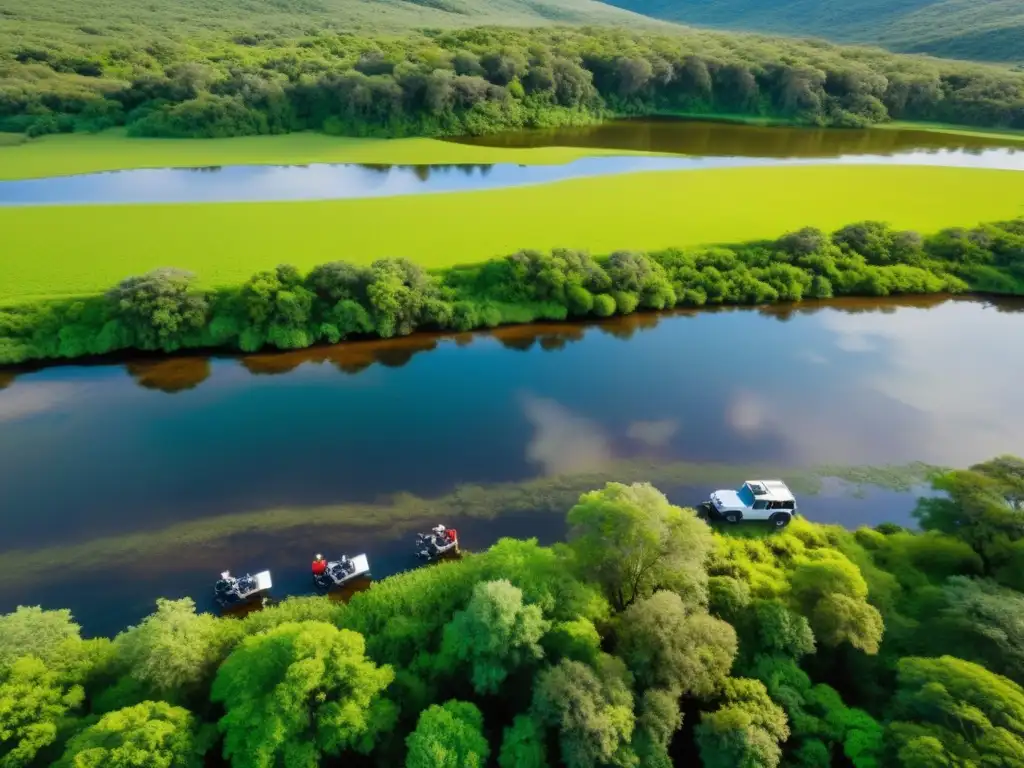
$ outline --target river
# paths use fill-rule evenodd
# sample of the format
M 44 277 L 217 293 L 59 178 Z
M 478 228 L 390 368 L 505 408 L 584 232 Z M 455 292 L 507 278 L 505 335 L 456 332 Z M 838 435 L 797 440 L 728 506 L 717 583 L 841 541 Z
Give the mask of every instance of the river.
M 71 608 L 88 632 L 112 633 L 149 612 L 156 597 L 194 596 L 203 608 L 218 571 L 272 568 L 278 594 L 309 591 L 308 563 L 313 553 L 368 553 L 377 577 L 412 566 L 411 533 L 439 522 L 458 526 L 464 545 L 481 549 L 503 534 L 554 541 L 564 535 L 564 511 L 577 493 L 611 479 L 656 481 L 677 503 L 694 503 L 715 487 L 738 485 L 752 473 L 776 473 L 794 484 L 806 517 L 851 527 L 891 520 L 910 525 L 915 493 L 865 476 L 860 490 L 830 478 L 844 473 L 823 468 L 915 463 L 961 466 L 1004 452 L 1019 452 L 1024 418 L 1024 360 L 1011 340 L 1024 333 L 1024 303 L 934 299 L 848 302 L 636 316 L 590 325 L 529 326 L 456 336 L 417 335 L 410 338 L 244 357 L 178 357 L 0 372 L 0 613 L 22 603 Z
M 347 164 L 316 164 L 308 166 L 232 166 L 192 169 L 154 168 L 0 182 L 0 206 L 347 199 L 492 189 L 633 172 L 710 169 L 728 167 L 826 164 L 950 166 L 1024 171 L 1024 141 L 942 133 L 921 130 L 774 128 L 716 123 L 643 119 L 615 121 L 597 126 L 516 132 L 456 141 L 507 148 L 565 146 L 666 153 L 662 156 L 593 156 L 559 165 L 523 165 L 512 162 L 489 165 L 433 165 L 399 166 Z

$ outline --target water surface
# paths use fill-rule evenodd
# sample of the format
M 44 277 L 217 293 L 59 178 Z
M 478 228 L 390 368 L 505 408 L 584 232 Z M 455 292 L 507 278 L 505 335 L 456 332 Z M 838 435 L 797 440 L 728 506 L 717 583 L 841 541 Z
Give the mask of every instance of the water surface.
M 0 377 L 0 612 L 21 603 L 70 608 L 91 631 L 112 631 L 145 614 L 157 596 L 193 595 L 203 603 L 216 572 L 271 567 L 281 588 L 304 591 L 312 552 L 367 551 L 378 577 L 411 565 L 410 530 L 442 522 L 459 525 L 471 546 L 485 547 L 501 535 L 536 536 L 548 542 L 564 535 L 564 509 L 551 510 L 546 500 L 565 478 L 588 474 L 583 486 L 622 476 L 658 477 L 674 502 L 693 503 L 721 482 L 739 483 L 750 466 L 777 468 L 780 475 L 821 464 L 878 465 L 919 461 L 960 467 L 1000 453 L 1024 452 L 1024 356 L 1011 341 L 1024 332 L 1021 303 L 931 299 L 901 302 L 862 302 L 637 316 L 590 326 L 529 326 L 455 337 L 430 336 L 243 357 L 140 359 L 118 364 L 61 366 Z M 812 519 L 854 526 L 892 520 L 909 524 L 914 496 L 870 489 L 864 499 L 836 489 L 800 500 Z M 80 567 L 72 588 L 60 574 L 62 552 Z M 720 467 L 712 482 L 701 471 L 677 473 L 664 468 L 710 464 Z M 189 541 L 166 532 L 181 526 Z M 479 517 L 497 509 L 497 520 Z
M 523 165 L 517 164 L 388 166 L 351 164 L 295 166 L 232 166 L 196 169 L 144 169 L 0 182 L 0 205 L 93 204 L 270 201 L 364 198 L 493 189 L 644 171 L 690 170 L 733 167 L 823 164 L 893 164 L 1024 170 L 1024 142 L 919 131 L 772 128 L 686 121 L 629 120 L 590 127 L 499 134 L 462 141 L 503 147 L 570 146 L 673 153 L 674 157 L 612 156 L 584 158 L 560 165 Z

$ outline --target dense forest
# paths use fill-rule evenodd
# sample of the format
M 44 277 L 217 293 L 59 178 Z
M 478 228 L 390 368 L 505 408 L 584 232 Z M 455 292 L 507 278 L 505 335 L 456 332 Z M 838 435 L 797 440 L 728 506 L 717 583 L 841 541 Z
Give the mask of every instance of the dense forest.
M 131 135 L 162 137 L 214 137 L 281 133 L 309 129 L 356 136 L 423 136 L 480 134 L 505 129 L 581 124 L 611 116 L 667 113 L 718 114 L 776 118 L 803 124 L 858 127 L 893 119 L 944 122 L 987 127 L 1024 128 L 1024 73 L 989 66 L 895 55 L 876 50 L 705 32 L 642 33 L 608 28 L 577 29 L 552 27 L 527 30 L 494 28 L 409 33 L 389 38 L 320 32 L 296 39 L 251 34 L 145 44 L 125 40 L 84 46 L 58 42 L 13 43 L 0 50 L 0 130 L 37 135 L 126 125 Z
M 1024 294 L 1024 218 L 967 229 L 949 229 L 926 238 L 875 222 L 854 223 L 829 235 L 810 227 L 773 241 L 647 253 L 621 251 L 599 260 L 584 252 L 562 249 L 547 253 L 525 251 L 479 264 L 431 273 L 407 259 L 382 259 L 366 267 L 335 260 L 303 274 L 290 265 L 256 273 L 241 287 L 211 291 L 198 288 L 193 275 L 179 270 L 161 269 L 124 280 L 103 296 L 15 305 L 0 311 L 0 364 L 104 354 L 124 350 L 172 352 L 190 348 L 225 348 L 252 352 L 268 347 L 292 349 L 374 336 L 388 338 L 423 330 L 463 331 L 506 324 L 631 314 L 636 311 L 725 304 L 751 305 L 834 297 L 977 292 Z
M 623 0 L 610 0 L 611 4 L 640 13 L 676 22 L 761 32 L 822 37 L 830 40 L 881 45 L 893 51 L 929 54 L 982 61 L 1024 62 L 1024 4 L 1019 0 L 847 0 Z
M 1024 765 L 1024 508 L 1024 459 L 1004 457 L 934 477 L 935 496 L 919 501 L 915 514 L 922 533 L 888 524 L 852 532 L 799 519 L 781 531 L 739 526 L 718 531 L 647 484 L 611 484 L 583 495 L 568 513 L 569 543 L 542 548 L 534 541 L 502 540 L 486 552 L 389 577 L 342 603 L 319 597 L 292 598 L 239 620 L 198 612 L 192 599 L 158 600 L 155 613 L 111 639 L 84 639 L 68 611 L 23 607 L 0 618 L 0 766 L 79 768 L 198 768 L 204 764 L 256 768 L 356 765 L 422 768 L 662 767 L 699 764 L 709 768 L 923 768 Z

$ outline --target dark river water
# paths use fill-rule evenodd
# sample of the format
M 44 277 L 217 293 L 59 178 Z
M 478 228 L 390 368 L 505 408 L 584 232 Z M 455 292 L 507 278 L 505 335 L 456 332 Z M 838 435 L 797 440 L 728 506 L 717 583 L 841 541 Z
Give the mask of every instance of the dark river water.
M 376 166 L 352 164 L 296 166 L 231 166 L 196 169 L 146 169 L 0 182 L 0 205 L 89 204 L 344 199 L 491 189 L 621 173 L 748 166 L 826 164 L 904 164 L 1024 170 L 1024 142 L 912 130 L 853 130 L 763 127 L 689 121 L 623 120 L 592 127 L 529 131 L 458 140 L 465 143 L 504 147 L 566 146 L 669 153 L 677 155 L 657 157 L 627 156 L 590 157 L 559 165 L 521 165 L 514 163 L 467 165 Z
M 564 536 L 564 515 L 573 495 L 611 479 L 655 481 L 676 503 L 697 503 L 711 490 L 771 472 L 802 488 L 817 467 L 927 463 L 962 466 L 1003 452 L 1024 452 L 1024 355 L 1012 340 L 1024 334 L 1024 304 L 931 299 L 918 301 L 860 302 L 638 316 L 590 326 L 549 325 L 451 337 L 428 336 L 245 357 L 187 357 L 0 373 L 0 613 L 22 603 L 71 608 L 89 632 L 113 632 L 150 611 L 155 597 L 192 595 L 203 607 L 218 571 L 272 568 L 278 594 L 308 591 L 308 563 L 313 552 L 368 554 L 377 577 L 412 566 L 411 534 L 440 522 L 459 527 L 465 546 L 483 548 L 502 535 L 535 536 L 546 543 Z M 798 496 L 806 517 L 853 526 L 892 520 L 910 525 L 915 494 L 868 486 L 857 492 L 830 479 Z

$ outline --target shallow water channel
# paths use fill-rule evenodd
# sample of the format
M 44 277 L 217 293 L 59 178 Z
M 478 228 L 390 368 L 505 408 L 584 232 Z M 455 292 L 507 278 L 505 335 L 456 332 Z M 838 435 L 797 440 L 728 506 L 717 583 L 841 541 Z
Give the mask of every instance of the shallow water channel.
M 511 162 L 488 165 L 431 165 L 401 166 L 345 164 L 317 164 L 306 166 L 231 166 L 191 169 L 144 169 L 0 182 L 0 205 L 95 204 L 342 199 L 493 189 L 633 172 L 781 165 L 834 164 L 892 164 L 946 166 L 1024 171 L 1024 142 L 912 130 L 853 130 L 763 127 L 689 121 L 623 120 L 592 127 L 520 132 L 468 139 L 459 142 L 510 148 L 564 146 L 670 153 L 675 156 L 612 156 L 590 157 L 559 165 L 523 165 Z
M 482 549 L 504 534 L 553 541 L 564 536 L 564 513 L 577 493 L 610 480 L 653 480 L 677 503 L 695 503 L 716 487 L 739 485 L 748 475 L 777 474 L 793 483 L 806 517 L 853 526 L 891 520 L 910 525 L 915 494 L 867 485 L 856 491 L 820 467 L 926 463 L 961 466 L 1004 452 L 1020 452 L 1024 421 L 1024 356 L 1009 340 L 1024 334 L 1024 303 L 932 298 L 634 316 L 602 324 L 530 326 L 452 337 L 429 336 L 245 357 L 187 357 L 51 367 L 37 372 L 0 370 L 0 613 L 22 603 L 71 608 L 89 632 L 113 632 L 149 612 L 156 597 L 192 595 L 203 608 L 218 571 L 272 568 L 278 595 L 309 591 L 310 555 L 367 552 L 377 577 L 412 567 L 412 534 L 440 522 L 459 527 L 464 546 Z

